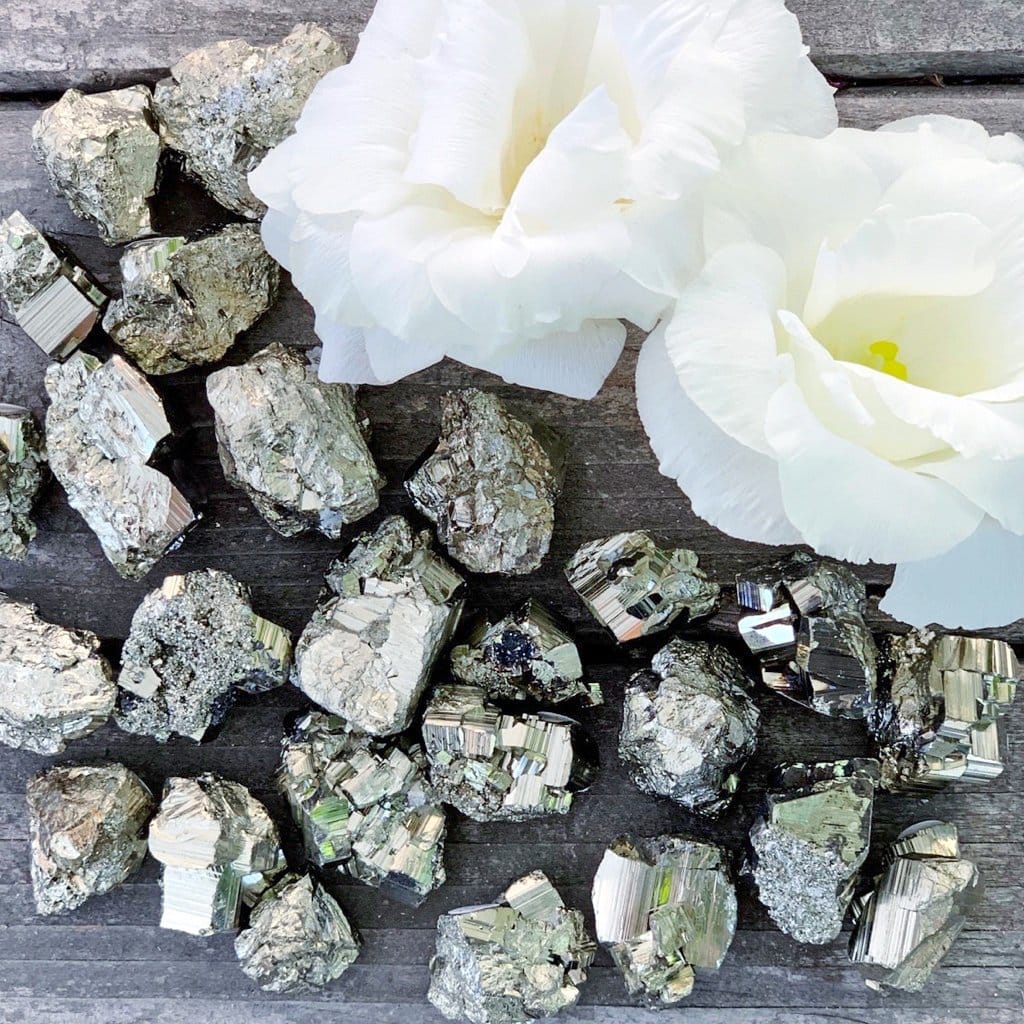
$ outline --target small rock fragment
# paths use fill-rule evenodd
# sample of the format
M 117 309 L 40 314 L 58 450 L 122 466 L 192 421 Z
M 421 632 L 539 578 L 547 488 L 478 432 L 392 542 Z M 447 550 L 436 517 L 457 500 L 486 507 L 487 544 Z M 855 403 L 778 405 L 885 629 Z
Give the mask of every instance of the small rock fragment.
M 31 875 L 37 912 L 46 915 L 74 910 L 92 896 L 104 894 L 133 874 L 141 865 L 146 853 L 145 826 L 154 808 L 152 795 L 143 782 L 123 765 L 115 764 L 98 767 L 76 766 L 56 766 L 38 773 L 27 786 L 31 841 Z
M 714 815 L 726 808 L 735 791 L 740 770 L 756 749 L 759 713 L 747 690 L 751 682 L 742 666 L 725 649 L 704 643 L 675 639 L 654 656 L 651 670 L 635 674 L 626 690 L 619 744 L 619 755 L 637 786 L 643 791 L 671 798 L 691 810 Z
M 0 558 L 23 559 L 37 530 L 30 514 L 46 476 L 46 452 L 42 434 L 29 410 L 17 406 L 0 404 Z
M 576 553 L 564 569 L 568 581 L 597 620 L 608 629 L 620 644 L 663 630 L 682 616 L 682 623 L 711 614 L 717 604 L 719 589 L 698 566 L 697 556 L 688 549 L 660 549 L 645 531 L 633 531 L 585 544 Z
M 395 515 L 384 520 L 374 533 L 359 536 L 346 558 L 333 563 L 326 576 L 327 594 L 305 629 L 296 648 L 293 683 L 316 703 L 347 721 L 353 727 L 374 736 L 394 735 L 409 726 L 435 663 L 458 624 L 463 604 L 459 595 L 464 581 L 434 549 L 427 531 L 415 535 L 405 519 Z
M 252 220 L 262 217 L 266 208 L 250 191 L 246 177 L 272 149 L 292 133 L 296 120 L 317 82 L 329 71 L 347 61 L 345 50 L 323 29 L 313 24 L 299 24 L 279 45 L 253 46 L 241 39 L 226 40 L 193 51 L 181 58 L 171 69 L 171 77 L 156 83 L 153 102 L 163 144 L 183 154 L 186 168 L 222 206 Z
M 207 377 L 207 394 L 214 411 L 220 459 L 227 481 L 245 491 L 269 524 L 285 537 L 313 528 L 333 539 L 338 539 L 344 526 L 359 520 L 377 508 L 379 492 L 384 483 L 367 445 L 369 425 L 357 408 L 354 389 L 348 385 L 322 383 L 302 353 L 274 343 L 240 366 L 223 368 Z
M 537 570 L 548 551 L 554 526 L 555 504 L 563 483 L 565 455 L 563 441 L 546 424 L 521 418 L 496 396 L 474 389 L 448 392 L 442 399 L 441 430 L 439 440 L 405 485 L 416 508 L 436 525 L 439 540 L 452 556 L 473 572 L 521 575 Z
M 535 871 L 511 884 L 496 904 L 452 910 L 439 918 L 437 925 L 437 952 L 430 962 L 431 980 L 427 998 L 446 1018 L 482 1024 L 524 1024 L 533 1019 L 552 1016 L 576 1003 L 595 954 L 595 944 L 587 934 L 582 913 L 568 908 L 542 871 Z

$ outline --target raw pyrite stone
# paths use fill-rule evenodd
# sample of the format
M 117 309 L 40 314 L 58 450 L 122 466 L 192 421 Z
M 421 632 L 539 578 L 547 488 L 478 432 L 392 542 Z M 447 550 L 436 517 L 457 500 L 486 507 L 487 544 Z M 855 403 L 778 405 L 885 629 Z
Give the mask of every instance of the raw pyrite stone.
M 682 616 L 682 623 L 712 614 L 718 600 L 719 589 L 698 566 L 697 556 L 688 549 L 660 549 L 646 532 L 635 530 L 586 544 L 579 549 L 564 569 L 568 581 L 597 620 L 610 631 L 619 644 L 663 630 Z
M 737 920 L 737 901 L 726 858 L 722 849 L 669 834 L 645 841 L 626 834 L 615 840 L 605 853 L 594 879 L 592 895 L 598 941 L 609 945 L 612 958 L 623 975 L 629 992 L 653 1007 L 675 1004 L 692 993 L 695 969 L 718 970 L 734 937 Z
M 535 871 L 512 883 L 495 904 L 452 910 L 437 920 L 437 951 L 430 963 L 431 981 L 427 999 L 447 1018 L 482 1024 L 523 1024 L 537 1018 L 548 1017 L 575 1005 L 595 954 L 594 941 L 587 935 L 582 912 L 568 908 L 542 871 Z
M 76 215 L 93 222 L 107 245 L 120 244 L 152 233 L 148 200 L 156 190 L 161 143 L 153 124 L 152 99 L 148 86 L 138 85 L 123 89 L 87 95 L 75 89 L 68 90 L 57 103 L 45 110 L 32 129 L 33 151 L 48 173 L 53 188 L 66 199 Z
M 242 332 L 250 328 L 271 306 L 278 293 L 279 267 L 264 249 L 258 227 L 247 224 L 232 224 L 191 242 L 182 237 L 164 237 L 143 240 L 128 247 L 121 257 L 122 297 L 111 303 L 102 323 L 109 336 L 148 374 L 168 374 L 221 359 Z
M 20 603 L 0 593 L 0 743 L 42 754 L 54 754 L 63 751 L 66 741 L 83 737 L 93 732 L 106 722 L 114 708 L 116 689 L 109 663 L 99 652 L 100 642 L 93 633 L 55 625 L 41 619 L 33 605 Z
M 224 721 L 239 688 L 254 694 L 286 683 L 291 662 L 291 642 L 287 631 L 252 612 L 248 589 L 226 572 L 209 569 L 166 578 L 162 586 L 145 597 L 133 617 L 130 633 L 123 650 L 116 721 L 127 732 L 151 736 L 164 743 L 174 734 L 201 741 L 208 730 Z
M 68 500 L 95 533 L 109 561 L 123 578 L 137 581 L 147 574 L 166 552 L 175 546 L 197 518 L 187 500 L 166 475 L 147 464 L 159 443 L 171 433 L 161 401 L 143 375 L 117 355 L 105 363 L 78 352 L 63 365 L 51 364 L 44 379 L 51 401 L 46 420 L 47 451 L 51 469 L 67 493 Z
M 31 875 L 37 913 L 50 915 L 75 909 L 91 897 L 108 892 L 141 867 L 146 851 L 145 826 L 154 808 L 151 792 L 134 773 L 119 763 L 104 766 L 59 766 L 46 769 L 30 780 L 27 790 L 31 840 Z
M 251 219 L 259 219 L 267 209 L 251 192 L 246 178 L 271 149 L 291 134 L 300 113 L 314 87 L 325 74 L 348 59 L 344 49 L 321 28 L 312 24 L 299 24 L 279 45 L 253 46 L 241 39 L 227 40 L 190 52 L 171 67 L 171 77 L 157 83 L 153 101 L 163 143 L 183 154 L 186 168 L 222 206 Z
M 310 876 L 287 875 L 263 895 L 251 914 L 250 925 L 235 938 L 235 949 L 243 972 L 265 990 L 273 992 L 300 992 L 320 989 L 341 975 L 358 958 L 359 944 L 339 904 Z
M 46 476 L 46 453 L 42 434 L 29 410 L 17 406 L 0 404 L 0 558 L 23 559 L 37 530 L 30 514 Z
M 374 533 L 360 535 L 346 558 L 333 563 L 326 576 L 327 594 L 305 629 L 296 648 L 293 681 L 315 703 L 346 720 L 352 727 L 379 737 L 406 730 L 430 678 L 432 668 L 456 628 L 462 611 L 462 579 L 432 547 L 429 532 L 414 533 L 406 520 L 395 515 L 384 520 Z
M 240 366 L 223 368 L 207 377 L 207 395 L 214 411 L 219 456 L 227 481 L 245 491 L 269 524 L 285 537 L 313 528 L 336 540 L 344 527 L 376 510 L 383 481 L 368 447 L 369 424 L 357 408 L 354 389 L 347 384 L 322 383 L 302 352 L 274 343 Z
M 436 525 L 439 540 L 451 556 L 474 572 L 522 575 L 537 570 L 548 551 L 554 526 L 555 504 L 564 480 L 564 444 L 547 425 L 516 416 L 497 396 L 474 389 L 448 392 L 442 399 L 441 430 L 437 444 L 405 484 L 415 507 Z
M 653 657 L 652 670 L 635 674 L 626 690 L 619 744 L 620 757 L 637 786 L 645 792 L 670 798 L 693 811 L 716 815 L 728 805 L 736 788 L 739 772 L 756 748 L 759 713 L 748 692 L 751 682 L 741 664 L 721 647 L 675 639 Z

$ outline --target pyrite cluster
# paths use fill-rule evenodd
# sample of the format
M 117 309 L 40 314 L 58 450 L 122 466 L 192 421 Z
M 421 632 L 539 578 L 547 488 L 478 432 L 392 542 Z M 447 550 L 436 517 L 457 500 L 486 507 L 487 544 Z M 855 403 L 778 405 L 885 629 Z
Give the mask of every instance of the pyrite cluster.
M 46 475 L 46 456 L 43 438 L 30 411 L 16 406 L 0 404 L 0 558 L 22 559 L 37 531 L 30 515 Z

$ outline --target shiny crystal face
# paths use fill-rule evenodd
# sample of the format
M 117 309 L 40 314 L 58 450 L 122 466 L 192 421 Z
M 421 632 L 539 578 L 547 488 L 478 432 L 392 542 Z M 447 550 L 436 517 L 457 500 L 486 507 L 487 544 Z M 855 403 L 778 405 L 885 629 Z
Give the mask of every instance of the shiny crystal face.
M 495 904 L 458 909 L 441 916 L 437 924 L 437 951 L 430 964 L 431 981 L 427 999 L 448 1018 L 483 1024 L 522 1024 L 535 1018 L 551 1016 L 575 1004 L 595 954 L 595 945 L 586 932 L 582 912 L 566 908 L 560 896 L 543 873 L 536 871 L 511 884 Z
M 855 904 L 856 923 L 850 946 L 850 958 L 864 977 L 867 985 L 877 990 L 920 991 L 959 935 L 972 908 L 980 901 L 983 889 L 978 869 L 972 862 L 960 857 L 957 827 L 940 821 L 926 821 L 905 830 L 889 848 L 887 869 L 875 880 L 874 888 Z
M 665 629 L 678 620 L 682 623 L 711 614 L 717 603 L 719 589 L 698 567 L 695 553 L 686 549 L 660 549 L 646 532 L 635 531 L 592 542 L 580 548 L 565 568 L 566 578 L 596 619 L 610 631 L 618 643 L 625 643 Z
M 46 456 L 43 436 L 29 410 L 17 406 L 0 404 L 0 558 L 22 559 L 37 531 L 30 515 L 46 476 Z
M 444 812 L 425 777 L 425 760 L 419 747 L 406 749 L 353 732 L 337 717 L 313 713 L 303 717 L 283 744 L 281 766 L 277 778 L 278 789 L 287 797 L 295 822 L 302 832 L 308 858 L 318 866 L 335 865 L 359 880 L 382 889 L 390 897 L 415 906 L 445 880 L 443 853 L 446 825 Z

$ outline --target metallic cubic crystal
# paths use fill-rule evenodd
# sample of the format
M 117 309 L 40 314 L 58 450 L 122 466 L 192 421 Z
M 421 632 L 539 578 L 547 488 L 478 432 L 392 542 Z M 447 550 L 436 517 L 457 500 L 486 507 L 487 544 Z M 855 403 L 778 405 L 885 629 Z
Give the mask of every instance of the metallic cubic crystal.
M 482 1024 L 523 1024 L 536 1018 L 552 1016 L 576 1003 L 597 948 L 586 932 L 582 912 L 566 908 L 560 896 L 543 873 L 537 870 L 512 883 L 495 904 L 452 910 L 437 921 L 437 950 L 430 963 L 431 981 L 427 999 L 447 1018 Z
M 723 849 L 670 834 L 646 840 L 624 834 L 609 846 L 594 878 L 592 894 L 597 941 L 609 945 L 612 958 L 623 975 L 629 992 L 654 1007 L 676 1004 L 692 992 L 695 970 L 720 968 L 736 931 L 738 902 Z
M 460 593 L 464 581 L 434 549 L 428 531 L 415 534 L 405 519 L 395 515 L 384 520 L 374 533 L 361 535 L 345 558 L 332 564 L 326 576 L 327 593 L 296 645 L 293 683 L 316 703 L 347 721 L 353 727 L 377 737 L 397 733 L 409 726 L 435 663 L 456 628 L 463 608 Z
M 555 504 L 564 480 L 565 449 L 562 441 L 547 425 L 515 413 L 495 395 L 472 389 L 448 392 L 442 397 L 441 432 L 435 446 L 407 481 L 406 488 L 416 508 L 436 525 L 439 540 L 451 556 L 476 573 L 528 574 L 538 568 L 548 551 L 554 526 Z
M 161 143 L 153 124 L 152 97 L 148 86 L 137 85 L 109 92 L 86 95 L 74 88 L 66 92 L 57 103 L 45 110 L 32 128 L 33 150 L 38 160 L 44 165 L 54 189 L 66 199 L 76 215 L 94 223 L 106 244 L 120 244 L 152 233 L 148 200 L 156 190 Z
M 426 780 L 423 751 L 414 746 L 407 749 L 348 730 L 342 719 L 313 712 L 303 717 L 283 743 L 282 762 L 277 778 L 278 787 L 287 797 L 293 816 L 302 833 L 308 857 L 318 866 L 337 865 L 351 876 L 383 890 L 387 895 L 415 906 L 444 881 L 443 851 L 446 827 L 444 812 Z
M 80 906 L 90 897 L 108 892 L 140 868 L 146 852 L 145 826 L 154 808 L 151 792 L 133 772 L 119 764 L 100 766 L 58 766 L 44 770 L 31 779 L 27 788 L 31 843 L 31 876 L 37 913 L 47 915 L 65 912 Z
M 46 455 L 43 437 L 30 410 L 17 406 L 0 404 L 0 558 L 23 559 L 37 530 L 30 514 L 46 476 Z
M 275 343 L 250 358 L 244 365 L 222 369 L 207 377 L 207 394 L 214 413 L 220 461 L 228 481 L 246 492 L 268 524 L 284 536 L 291 536 L 314 528 L 333 539 L 339 539 L 344 526 L 360 519 L 377 508 L 383 481 L 368 447 L 369 423 L 357 407 L 354 388 L 345 384 L 323 383 L 302 352 Z
M 718 600 L 719 589 L 698 566 L 697 555 L 688 549 L 661 549 L 643 530 L 619 534 L 583 545 L 566 566 L 565 573 L 570 584 L 596 619 L 610 631 L 619 644 L 663 630 L 682 616 L 682 623 L 711 614 Z
M 223 41 L 188 53 L 171 68 L 171 77 L 156 83 L 153 104 L 164 144 L 183 154 L 186 168 L 222 206 L 251 219 L 261 218 L 266 207 L 254 197 L 246 178 L 270 150 L 292 133 L 296 121 L 313 88 L 326 73 L 348 59 L 344 49 L 321 28 L 312 24 L 299 24 L 279 45 L 253 46 L 241 39 Z
M 738 782 L 738 773 L 756 749 L 759 713 L 747 690 L 752 682 L 739 662 L 724 649 L 704 643 L 675 639 L 654 656 L 651 670 L 635 674 L 625 692 L 619 754 L 636 785 L 645 792 L 670 798 L 693 811 L 716 815 L 729 804 Z

